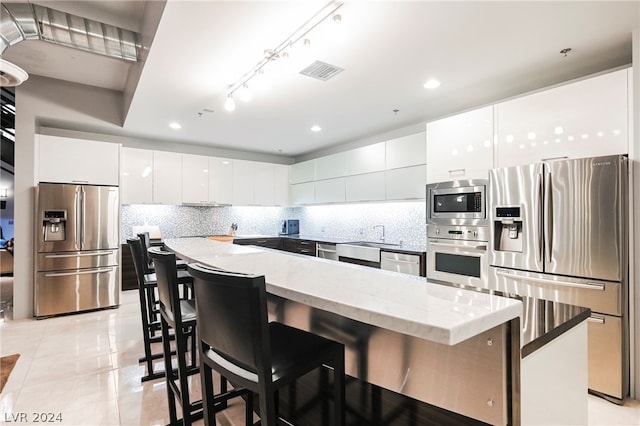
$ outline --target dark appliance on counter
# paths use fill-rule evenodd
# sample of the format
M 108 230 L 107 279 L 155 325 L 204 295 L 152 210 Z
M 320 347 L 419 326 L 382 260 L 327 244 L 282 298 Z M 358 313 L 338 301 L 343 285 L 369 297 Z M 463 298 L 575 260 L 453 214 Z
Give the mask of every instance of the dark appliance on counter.
M 620 155 L 570 160 L 550 161 L 522 166 L 490 170 L 491 205 L 490 211 L 491 249 L 489 255 L 491 289 L 518 296 L 529 297 L 591 308 L 592 313 L 588 328 L 589 362 L 589 390 L 619 404 L 627 395 L 629 390 L 628 253 L 628 180 L 627 157 Z
M 295 235 L 299 234 L 299 220 L 284 220 L 282 223 L 280 235 Z
M 40 183 L 36 188 L 35 259 L 34 315 L 39 318 L 55 315 L 117 306 L 119 302 L 120 273 L 119 268 L 119 187 L 67 184 Z
M 488 179 L 476 179 L 434 183 L 426 185 L 427 257 L 427 269 L 426 274 L 428 279 L 462 286 L 485 287 L 488 280 L 488 256 L 489 224 L 486 210 L 488 191 Z

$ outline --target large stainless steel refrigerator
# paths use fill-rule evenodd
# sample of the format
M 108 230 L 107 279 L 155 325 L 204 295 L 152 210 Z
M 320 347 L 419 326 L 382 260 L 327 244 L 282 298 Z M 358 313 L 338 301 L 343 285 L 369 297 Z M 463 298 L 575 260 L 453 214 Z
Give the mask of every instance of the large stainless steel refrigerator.
M 36 187 L 35 262 L 34 314 L 38 318 L 61 314 L 118 306 L 120 282 L 119 259 L 119 187 L 66 184 L 41 183 Z
M 617 403 L 628 394 L 629 380 L 628 275 L 628 185 L 627 158 L 623 156 L 600 157 L 571 160 L 552 161 L 524 166 L 490 170 L 490 201 L 491 249 L 489 258 L 490 274 L 495 289 L 511 294 L 587 307 L 593 311 L 588 325 L 589 367 L 589 389 Z

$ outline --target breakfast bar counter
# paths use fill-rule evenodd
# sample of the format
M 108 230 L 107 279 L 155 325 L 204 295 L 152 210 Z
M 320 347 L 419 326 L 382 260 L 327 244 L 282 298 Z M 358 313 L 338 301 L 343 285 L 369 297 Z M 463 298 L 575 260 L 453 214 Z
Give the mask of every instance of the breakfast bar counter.
M 519 424 L 520 411 L 519 401 L 520 329 L 521 302 L 491 295 L 429 283 L 423 278 L 355 265 L 249 246 L 241 246 L 199 238 L 165 239 L 165 246 L 185 260 L 230 271 L 264 275 L 269 296 L 269 318 L 338 340 L 346 345 L 346 373 L 367 383 L 425 403 L 462 418 L 459 423 Z

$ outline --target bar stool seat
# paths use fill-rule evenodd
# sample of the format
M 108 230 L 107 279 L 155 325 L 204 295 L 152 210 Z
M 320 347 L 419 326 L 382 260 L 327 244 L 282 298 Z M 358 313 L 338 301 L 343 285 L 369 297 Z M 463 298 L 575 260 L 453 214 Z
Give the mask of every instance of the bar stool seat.
M 333 420 L 328 423 L 334 426 L 343 426 L 345 421 L 344 405 L 345 401 L 344 344 L 276 322 L 268 323 L 265 277 L 220 271 L 198 265 L 190 264 L 187 269 L 194 278 L 197 317 L 200 343 L 200 364 L 205 424 L 215 424 L 211 398 L 213 394 L 212 369 L 232 381 L 259 395 L 260 426 L 275 426 L 281 421 L 278 410 L 278 391 L 309 372 L 319 368 L 325 373 L 329 368 L 333 370 Z M 252 396 L 246 403 L 252 404 Z

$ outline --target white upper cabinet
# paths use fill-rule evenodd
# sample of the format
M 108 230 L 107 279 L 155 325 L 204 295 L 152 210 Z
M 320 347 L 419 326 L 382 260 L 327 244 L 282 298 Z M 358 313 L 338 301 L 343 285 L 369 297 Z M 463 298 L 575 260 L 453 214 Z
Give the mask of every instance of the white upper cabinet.
M 182 202 L 186 204 L 195 203 L 193 204 L 209 203 L 209 175 L 210 171 L 209 162 L 209 157 L 205 156 L 186 154 L 182 154 Z
M 346 201 L 378 201 L 385 200 L 385 171 L 380 172 L 369 173 L 351 176 L 346 177 Z
M 378 143 L 351 150 L 346 151 L 346 175 L 352 175 L 380 171 L 385 169 L 385 142 Z
M 108 185 L 119 186 L 119 171 L 120 145 L 115 143 L 93 141 L 89 140 L 43 135 L 36 135 L 39 147 L 38 178 L 39 182 L 70 183 Z
M 300 205 L 313 204 L 315 201 L 315 182 L 304 182 L 306 183 L 292 184 L 291 187 L 291 204 L 296 205 Z
M 286 165 L 276 164 L 274 166 L 274 197 L 273 204 L 277 206 L 289 206 L 289 178 L 290 166 Z
M 345 202 L 346 198 L 346 192 L 345 177 L 338 177 L 340 178 L 327 179 L 315 182 L 315 203 L 328 203 Z
M 122 173 L 121 180 L 121 204 L 147 204 L 153 202 L 153 151 L 141 149 L 122 147 L 121 152 L 121 169 Z
M 291 166 L 291 183 L 293 184 L 305 182 L 310 182 L 315 180 L 315 160 L 311 160 L 298 163 Z
M 346 155 L 345 151 L 340 153 L 334 154 L 315 159 L 315 180 L 320 180 L 341 177 L 345 176 L 346 172 Z
M 488 178 L 488 170 L 493 168 L 493 106 L 486 107 L 427 123 L 427 179 L 429 183 L 443 181 L 465 179 Z
M 426 165 L 417 166 L 400 168 L 386 171 L 386 200 L 423 199 L 426 197 Z
M 421 165 L 426 163 L 426 135 L 424 131 L 420 133 L 414 134 L 386 141 L 386 169 L 392 169 L 412 166 Z
M 182 155 L 179 153 L 159 151 L 153 151 L 153 163 L 154 167 L 153 178 L 153 202 L 156 204 L 163 204 L 176 205 L 182 203 Z
M 216 204 L 233 204 L 233 169 L 234 161 L 230 159 L 213 157 L 209 157 L 209 202 Z
M 254 205 L 254 189 L 255 163 L 251 161 L 239 160 L 234 160 L 233 169 L 233 205 Z
M 254 199 L 253 204 L 265 206 L 269 206 L 274 205 L 275 195 L 275 175 L 274 164 L 257 162 L 254 165 Z
M 628 153 L 628 97 L 627 70 L 624 69 L 497 104 L 497 167 L 534 163 L 545 159 L 566 158 L 578 158 L 614 154 Z

